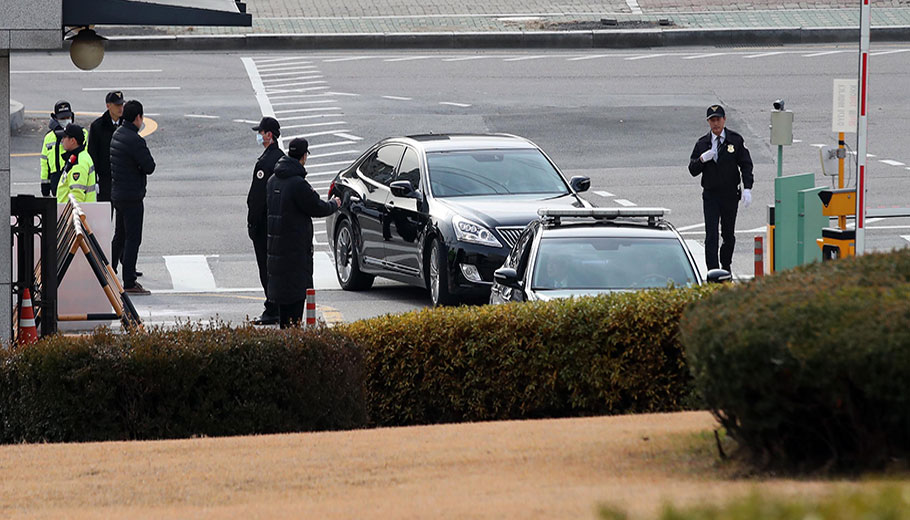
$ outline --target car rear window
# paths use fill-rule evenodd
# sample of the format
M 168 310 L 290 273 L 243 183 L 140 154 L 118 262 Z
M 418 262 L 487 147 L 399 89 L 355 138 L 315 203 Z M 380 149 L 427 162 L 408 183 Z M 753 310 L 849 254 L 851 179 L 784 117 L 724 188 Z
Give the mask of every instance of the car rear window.
M 665 287 L 669 284 L 683 286 L 696 283 L 696 277 L 682 244 L 673 238 L 587 237 L 580 238 L 556 237 L 543 237 L 540 242 L 532 279 L 532 289 L 539 290 L 574 289 L 581 290 L 617 290 Z
M 546 194 L 561 195 L 569 193 L 569 189 L 559 173 L 539 150 L 531 149 L 493 150 L 438 152 L 427 153 L 427 158 L 430 184 L 434 197 L 447 197 L 522 194 Z

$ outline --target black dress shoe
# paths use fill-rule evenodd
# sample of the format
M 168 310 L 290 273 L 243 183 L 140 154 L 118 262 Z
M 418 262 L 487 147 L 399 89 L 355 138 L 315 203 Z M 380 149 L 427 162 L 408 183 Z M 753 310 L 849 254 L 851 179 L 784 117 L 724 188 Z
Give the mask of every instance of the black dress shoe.
M 138 277 L 144 276 L 142 272 L 137 270 L 136 272 L 135 270 L 135 275 Z
M 279 316 L 273 316 L 264 314 L 260 316 L 251 320 L 252 325 L 273 325 L 279 323 Z

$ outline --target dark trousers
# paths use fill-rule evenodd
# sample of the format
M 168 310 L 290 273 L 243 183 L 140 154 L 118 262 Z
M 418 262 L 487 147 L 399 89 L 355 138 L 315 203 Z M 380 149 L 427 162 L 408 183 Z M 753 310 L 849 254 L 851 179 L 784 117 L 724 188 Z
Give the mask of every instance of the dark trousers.
M 259 272 L 260 281 L 266 296 L 266 300 L 264 306 L 264 314 L 270 316 L 279 316 L 279 310 L 278 305 L 268 299 L 267 249 L 267 229 L 255 227 L 250 229 L 249 233 L 253 244 Z
M 279 323 L 281 329 L 300 326 L 306 301 L 302 299 L 301 301 L 289 304 L 279 304 Z
M 125 288 L 136 286 L 136 265 L 139 249 L 142 239 L 144 209 L 143 200 L 138 201 L 116 201 L 112 202 L 115 213 L 115 226 L 111 253 L 113 266 L 116 270 L 118 260 L 122 261 L 122 277 Z
M 50 173 L 48 177 L 50 181 L 50 188 L 52 196 L 56 197 L 57 187 L 60 179 L 62 175 L 62 172 L 56 172 L 54 173 Z
M 739 197 L 736 192 L 712 192 L 704 191 L 703 196 L 703 203 L 706 235 L 705 242 L 705 255 L 706 265 L 709 270 L 721 267 L 730 270 L 735 242 L 735 225 L 739 201 Z M 720 235 L 723 241 L 720 247 L 720 264 L 718 264 L 718 225 L 720 225 Z

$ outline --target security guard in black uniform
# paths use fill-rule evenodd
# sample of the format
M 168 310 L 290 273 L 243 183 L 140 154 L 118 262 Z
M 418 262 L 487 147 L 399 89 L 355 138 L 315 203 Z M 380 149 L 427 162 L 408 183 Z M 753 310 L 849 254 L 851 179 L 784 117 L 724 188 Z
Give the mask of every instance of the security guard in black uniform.
M 252 181 L 247 199 L 248 211 L 248 232 L 253 243 L 259 271 L 260 280 L 266 295 L 265 309 L 261 316 L 252 320 L 253 324 L 262 325 L 277 324 L 279 320 L 279 306 L 268 298 L 268 285 L 267 262 L 268 252 L 267 245 L 268 239 L 267 218 L 267 182 L 272 175 L 275 166 L 279 159 L 285 155 L 278 145 L 278 139 L 280 135 L 280 123 L 272 117 L 263 117 L 258 125 L 252 128 L 257 132 L 257 140 L 265 149 L 259 158 L 254 168 Z
M 725 111 L 719 104 L 708 107 L 706 117 L 711 131 L 697 141 L 690 157 L 689 171 L 692 176 L 702 175 L 701 182 L 706 235 L 705 244 L 705 257 L 708 270 L 718 268 L 718 222 L 720 226 L 723 243 L 720 249 L 720 267 L 730 272 L 735 240 L 735 225 L 739 200 L 747 207 L 752 203 L 751 190 L 753 186 L 753 165 L 750 154 L 741 135 L 725 127 Z

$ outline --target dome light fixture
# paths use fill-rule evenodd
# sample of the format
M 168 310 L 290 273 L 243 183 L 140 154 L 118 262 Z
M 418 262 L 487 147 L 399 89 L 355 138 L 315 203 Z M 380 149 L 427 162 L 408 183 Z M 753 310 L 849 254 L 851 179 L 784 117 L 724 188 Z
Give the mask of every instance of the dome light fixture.
M 97 34 L 94 30 L 89 27 L 82 27 L 75 35 L 68 38 L 71 42 L 70 51 L 71 60 L 78 68 L 86 71 L 94 69 L 100 65 L 104 57 L 104 44 L 105 38 Z

